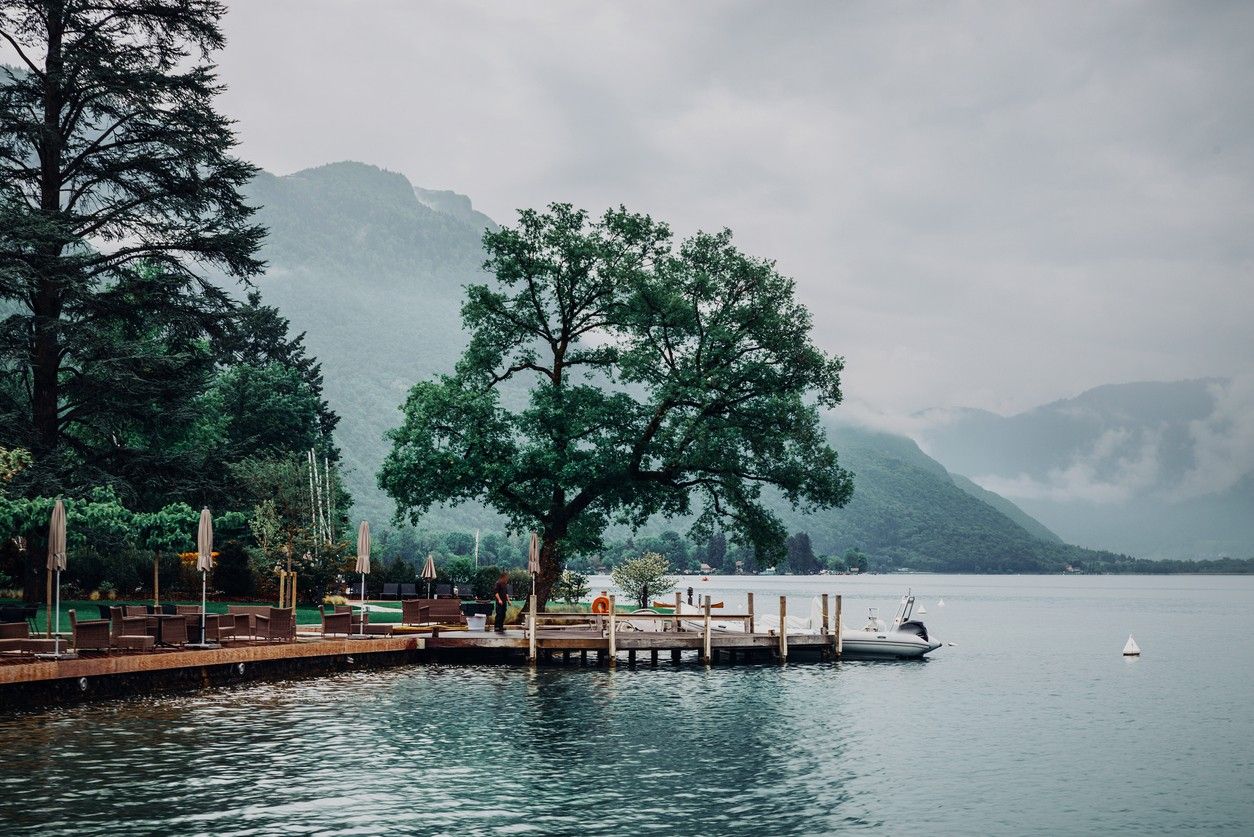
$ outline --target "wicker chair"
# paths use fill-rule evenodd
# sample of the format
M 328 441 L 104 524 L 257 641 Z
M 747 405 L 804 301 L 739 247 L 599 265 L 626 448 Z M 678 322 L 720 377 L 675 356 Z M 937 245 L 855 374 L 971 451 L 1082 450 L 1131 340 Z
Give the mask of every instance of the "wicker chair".
M 292 611 L 285 608 L 270 607 L 268 616 L 257 616 L 257 635 L 270 642 L 294 642 L 296 638 L 296 630 L 295 615 Z
M 155 645 L 155 637 L 149 634 L 147 630 L 147 616 L 124 616 L 124 607 L 111 607 L 109 611 L 112 630 L 112 647 L 134 650 L 151 650 Z
M 110 626 L 109 620 L 77 620 L 76 611 L 72 609 L 68 613 L 71 625 L 74 647 L 77 651 L 90 650 L 107 650 L 111 647 Z
M 322 619 L 322 634 L 325 638 L 329 634 L 349 635 L 351 629 L 351 613 L 347 611 L 341 611 L 337 608 L 328 614 L 327 608 L 323 607 L 321 611 Z

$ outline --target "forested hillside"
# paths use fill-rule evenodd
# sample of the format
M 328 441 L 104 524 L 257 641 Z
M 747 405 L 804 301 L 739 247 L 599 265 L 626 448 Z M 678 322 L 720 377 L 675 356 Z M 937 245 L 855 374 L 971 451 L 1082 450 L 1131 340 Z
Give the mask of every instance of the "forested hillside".
M 392 507 L 374 480 L 388 446 L 383 434 L 400 420 L 399 407 L 413 382 L 451 369 L 465 343 L 459 315 L 464 284 L 482 278 L 480 237 L 492 221 L 476 211 L 465 196 L 413 187 L 402 175 L 357 163 L 339 163 L 280 177 L 266 174 L 256 179 L 250 194 L 262 207 L 259 218 L 271 229 L 263 254 L 270 266 L 262 285 L 267 301 L 279 306 L 323 363 L 326 396 L 342 418 L 336 435 L 348 470 L 344 477 L 357 505 L 354 513 L 382 523 L 392 515 Z M 855 473 L 855 497 L 847 508 L 804 516 L 778 505 L 791 531 L 809 531 L 818 553 L 838 553 L 853 547 L 898 566 L 996 571 L 1058 569 L 1077 558 L 1075 550 L 1061 546 L 1049 531 L 1004 500 L 957 485 L 944 468 L 905 437 L 871 433 L 833 424 L 830 432 L 844 464 Z M 496 529 L 499 517 L 477 506 L 431 512 L 421 524 L 431 530 Z M 684 529 L 685 521 L 655 521 L 647 530 Z

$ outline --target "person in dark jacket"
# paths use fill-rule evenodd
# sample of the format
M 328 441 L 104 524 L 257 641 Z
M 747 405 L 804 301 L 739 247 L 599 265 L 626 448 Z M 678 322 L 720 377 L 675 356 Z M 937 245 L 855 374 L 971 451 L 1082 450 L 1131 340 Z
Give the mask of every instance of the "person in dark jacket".
M 508 573 L 502 572 L 494 588 L 495 632 L 504 632 L 505 618 L 509 602 Z

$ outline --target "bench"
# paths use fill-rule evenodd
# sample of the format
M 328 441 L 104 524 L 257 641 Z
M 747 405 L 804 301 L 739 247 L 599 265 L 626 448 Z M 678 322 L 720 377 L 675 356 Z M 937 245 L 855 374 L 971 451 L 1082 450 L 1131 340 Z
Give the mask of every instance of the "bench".
M 381 598 L 386 599 L 394 599 L 399 597 L 399 583 L 384 583 L 382 589 Z

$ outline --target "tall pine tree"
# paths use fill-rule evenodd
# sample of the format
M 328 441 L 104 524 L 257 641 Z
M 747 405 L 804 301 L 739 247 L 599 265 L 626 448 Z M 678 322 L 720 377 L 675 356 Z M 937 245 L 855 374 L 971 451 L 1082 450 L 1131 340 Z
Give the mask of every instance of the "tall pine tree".
M 185 386 L 203 379 L 212 360 L 203 337 L 220 332 L 231 304 L 200 272 L 209 268 L 244 281 L 262 270 L 256 252 L 264 233 L 239 193 L 256 169 L 232 155 L 236 140 L 230 121 L 213 109 L 213 99 L 221 90 L 209 56 L 224 45 L 219 21 L 225 6 L 212 0 L 13 0 L 0 9 L 0 36 L 19 61 L 17 69 L 0 69 L 0 304 L 11 312 L 0 328 L 0 365 L 5 383 L 0 394 L 0 434 L 30 449 L 36 462 L 27 474 L 42 491 L 73 490 L 107 476 L 118 478 L 119 462 L 135 468 L 141 448 L 160 458 L 172 447 L 143 438 L 175 425 L 192 399 Z M 151 461 L 141 471 L 162 466 Z

